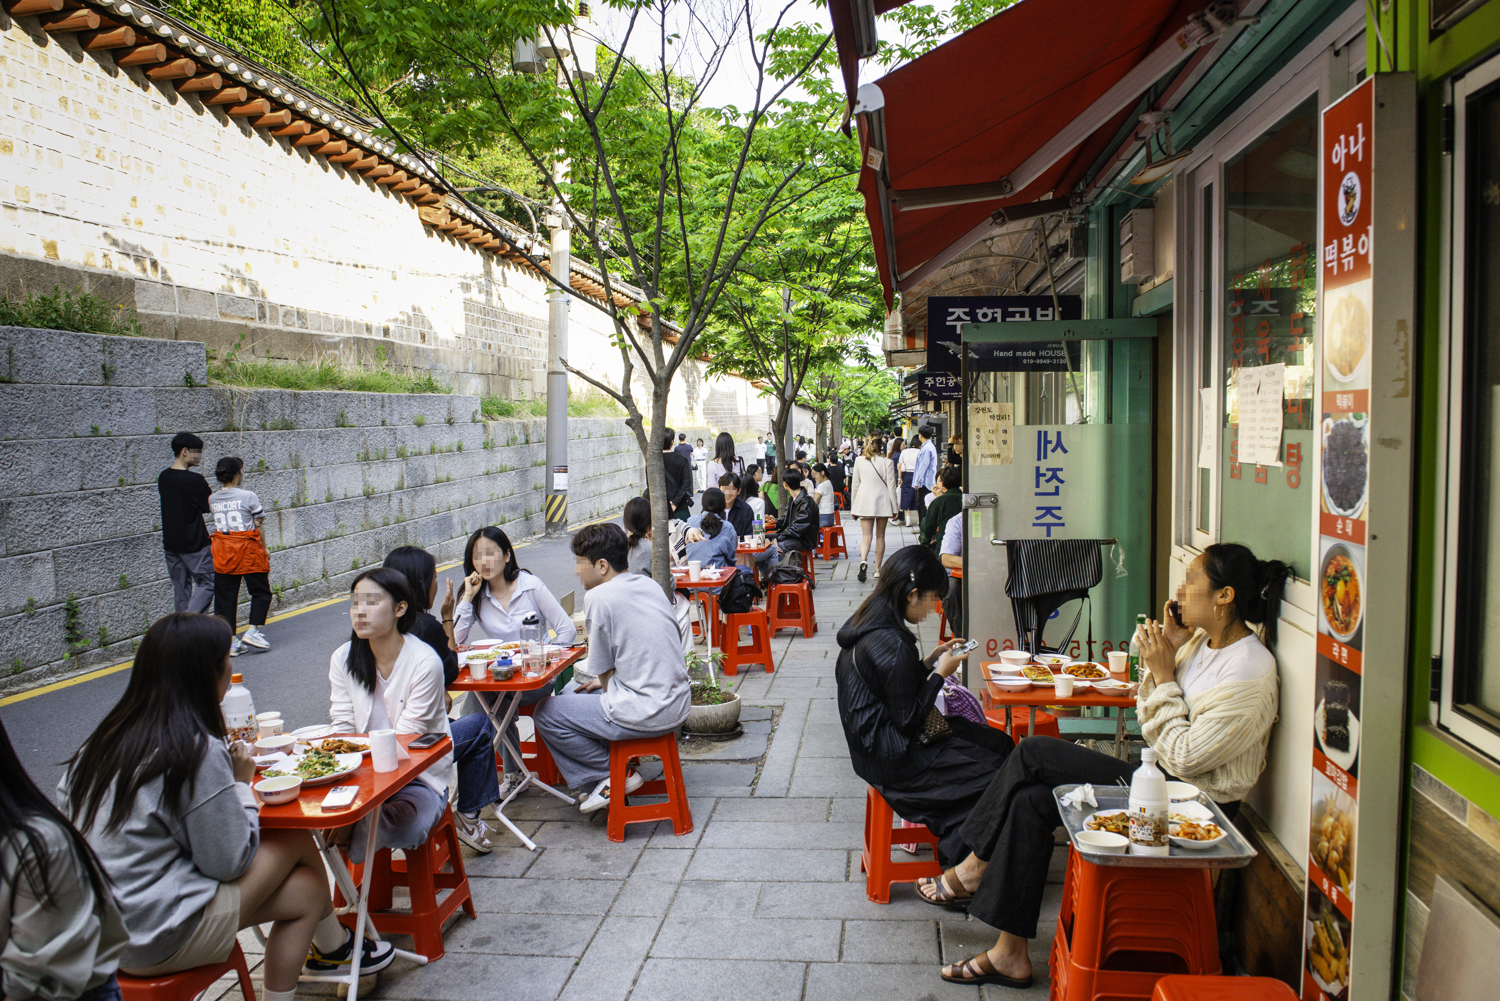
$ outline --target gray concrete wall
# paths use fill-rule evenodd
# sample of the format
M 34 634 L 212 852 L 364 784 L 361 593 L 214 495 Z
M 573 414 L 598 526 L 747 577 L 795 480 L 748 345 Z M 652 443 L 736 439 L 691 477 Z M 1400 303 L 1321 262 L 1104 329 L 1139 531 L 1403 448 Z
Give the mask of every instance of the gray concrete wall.
M 0 327 L 0 690 L 35 684 L 43 676 L 129 658 L 133 639 L 173 605 L 161 552 L 157 474 L 171 462 L 169 440 L 177 431 L 191 430 L 205 440 L 204 470 L 209 473 L 222 455 L 239 455 L 246 463 L 245 486 L 258 494 L 269 513 L 264 527 L 279 608 L 344 593 L 354 573 L 403 543 L 425 546 L 443 563 L 461 558 L 464 540 L 477 527 L 496 523 L 517 540 L 543 531 L 545 421 L 484 421 L 475 396 L 249 390 L 207 385 L 203 344 Z M 570 522 L 616 515 L 645 482 L 635 438 L 620 419 L 570 421 Z M 66 640 L 71 602 L 78 642 L 71 650 Z

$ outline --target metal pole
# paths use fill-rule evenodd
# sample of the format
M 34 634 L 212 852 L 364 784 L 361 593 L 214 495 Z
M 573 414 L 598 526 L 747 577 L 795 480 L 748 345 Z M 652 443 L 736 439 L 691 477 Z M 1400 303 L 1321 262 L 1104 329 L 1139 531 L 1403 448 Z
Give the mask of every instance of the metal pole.
M 568 378 L 562 363 L 568 352 L 569 315 L 571 296 L 554 284 L 549 291 L 549 322 L 546 412 L 546 472 L 545 531 L 548 536 L 567 532 L 568 441 Z M 550 222 L 550 273 L 557 282 L 570 282 L 571 228 L 559 194 L 552 204 Z M 554 178 L 559 184 L 567 179 L 569 163 L 559 155 L 554 165 Z M 563 60 L 557 59 L 557 82 L 560 87 L 566 84 Z

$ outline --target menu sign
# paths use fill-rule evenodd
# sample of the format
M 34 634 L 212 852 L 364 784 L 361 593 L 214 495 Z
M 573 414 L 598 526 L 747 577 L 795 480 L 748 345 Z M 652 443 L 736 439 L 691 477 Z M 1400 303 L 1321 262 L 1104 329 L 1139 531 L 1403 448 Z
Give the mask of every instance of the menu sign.
M 1014 457 L 1014 404 L 1007 402 L 990 403 L 971 403 L 968 409 L 969 445 L 969 460 L 971 465 L 1011 465 Z
M 927 299 L 927 356 L 925 370 L 931 373 L 958 373 L 960 369 L 961 333 L 965 323 L 1003 323 L 1082 319 L 1082 297 L 1073 295 L 1053 297 L 1047 296 L 993 296 L 931 297 Z M 1081 368 L 1080 347 L 1075 341 L 1065 347 L 1059 343 L 1035 342 L 998 344 L 974 343 L 968 345 L 971 361 L 970 371 L 1063 371 Z
M 1321 344 L 1315 356 L 1322 359 L 1320 543 L 1314 573 L 1318 594 L 1313 757 L 1302 998 L 1306 1001 L 1338 1001 L 1348 996 L 1355 920 L 1361 732 L 1367 590 L 1366 525 L 1369 514 L 1370 375 L 1372 338 L 1374 113 L 1373 77 L 1322 112 L 1321 246 L 1318 257 L 1322 283 Z

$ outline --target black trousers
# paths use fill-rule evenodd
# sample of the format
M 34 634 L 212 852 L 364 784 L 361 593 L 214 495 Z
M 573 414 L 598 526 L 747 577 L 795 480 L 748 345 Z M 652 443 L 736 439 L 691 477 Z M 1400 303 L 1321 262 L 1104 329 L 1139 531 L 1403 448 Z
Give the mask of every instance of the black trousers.
M 930 489 L 923 487 L 915 487 L 916 501 L 916 508 L 918 512 L 919 522 L 922 517 L 925 517 L 927 506 L 927 500 L 931 493 Z
M 265 624 L 272 597 L 268 573 L 235 574 L 215 573 L 214 614 L 226 620 L 233 631 L 237 624 L 237 609 L 242 578 L 250 596 L 250 607 L 249 622 L 253 627 Z
M 1070 783 L 1091 783 L 1097 786 L 1113 786 L 1118 778 L 1128 781 L 1134 770 L 1129 763 L 1057 738 L 1039 736 L 1022 739 L 1008 757 L 958 833 L 960 838 L 978 858 L 990 862 L 968 907 L 969 914 L 1000 930 L 1028 939 L 1035 938 L 1050 860 L 1054 848 L 1053 833 L 1062 823 L 1052 790 L 1055 786 Z
M 942 599 L 943 611 L 948 623 L 949 632 L 954 636 L 966 637 L 963 624 L 962 593 L 962 580 L 950 576 L 950 586 L 948 592 Z

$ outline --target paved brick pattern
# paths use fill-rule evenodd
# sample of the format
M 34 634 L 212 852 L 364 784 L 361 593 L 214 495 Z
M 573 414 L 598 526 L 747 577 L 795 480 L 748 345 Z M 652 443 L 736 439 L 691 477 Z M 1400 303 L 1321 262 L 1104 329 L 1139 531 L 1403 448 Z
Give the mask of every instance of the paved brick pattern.
M 368 998 L 521 1001 L 853 1001 L 1042 998 L 1047 994 L 1046 958 L 1060 890 L 1060 868 L 1055 858 L 1040 938 L 1031 947 L 1038 983 L 1027 993 L 942 983 L 938 967 L 992 946 L 996 933 L 986 925 L 922 903 L 908 885 L 894 886 L 889 906 L 868 902 L 859 868 L 865 786 L 852 774 L 838 721 L 833 676 L 837 629 L 874 585 L 854 581 L 855 562 L 819 563 L 818 634 L 809 640 L 785 631 L 778 640 L 777 671 L 769 677 L 756 668 L 738 679 L 746 705 L 747 742 L 776 722 L 755 780 L 753 763 L 741 784 L 700 770 L 736 767 L 733 761 L 705 761 L 688 741 L 682 751 L 696 830 L 678 839 L 667 824 L 629 827 L 624 845 L 605 839 L 603 812 L 588 820 L 552 797 L 525 796 L 515 812 L 542 849 L 531 854 L 507 835 L 493 853 L 466 859 L 479 919 L 456 918 L 446 933 L 447 957 L 422 969 L 400 962 L 369 982 Z M 919 628 L 923 645 L 936 643 L 936 621 Z M 912 533 L 900 531 L 890 541 L 909 542 Z M 246 950 L 259 948 L 245 935 Z

